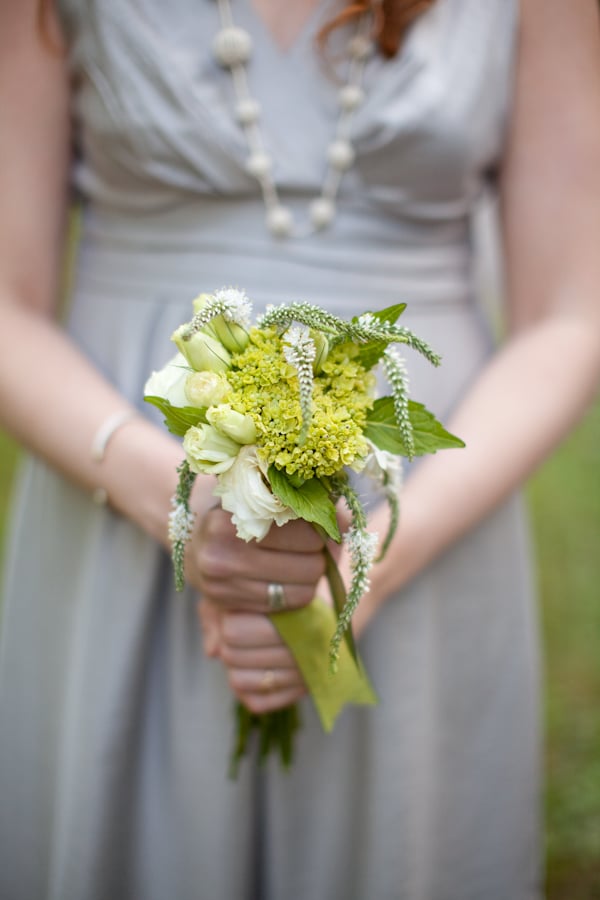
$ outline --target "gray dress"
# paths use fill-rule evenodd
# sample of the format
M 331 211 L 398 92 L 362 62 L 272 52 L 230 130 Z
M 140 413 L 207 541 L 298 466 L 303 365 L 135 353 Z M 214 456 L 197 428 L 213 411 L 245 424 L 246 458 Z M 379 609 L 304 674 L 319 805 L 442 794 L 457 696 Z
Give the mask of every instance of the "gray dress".
M 332 736 L 323 736 L 308 702 L 292 774 L 247 763 L 235 785 L 225 777 L 231 737 L 231 697 L 220 665 L 203 657 L 193 595 L 174 595 L 169 560 L 142 532 L 34 460 L 23 473 L 8 558 L 0 670 L 0 897 L 4 900 L 521 900 L 538 896 L 538 740 L 536 627 L 525 530 L 519 499 L 512 497 L 387 604 L 362 641 L 362 653 L 382 702 L 375 708 L 345 711 Z M 493 182 L 502 152 L 510 103 L 518 11 L 517 0 L 440 0 L 417 22 L 397 60 L 370 59 L 365 78 L 367 100 L 352 124 L 358 160 L 343 182 L 335 226 L 316 236 L 280 242 L 268 236 L 256 183 L 244 170 L 245 142 L 233 115 L 230 77 L 212 61 L 210 47 L 217 25 L 217 7 L 208 0 L 63 0 L 62 9 L 70 40 L 77 147 L 73 179 L 84 202 L 84 219 L 68 329 L 90 360 L 142 410 L 143 381 L 173 353 L 169 335 L 189 314 L 191 297 L 231 283 L 245 288 L 258 306 L 303 298 L 345 315 L 403 300 L 410 304 L 405 321 L 444 355 L 443 368 L 435 371 L 412 355 L 408 360 L 414 396 L 445 418 L 493 352 L 490 330 L 473 284 L 472 214 L 484 186 Z M 251 32 L 256 50 L 248 71 L 252 89 L 263 105 L 263 124 L 283 199 L 302 215 L 322 182 L 325 152 L 337 115 L 337 82 L 313 50 L 321 9 L 287 54 L 278 50 L 247 1 L 232 0 L 237 22 Z

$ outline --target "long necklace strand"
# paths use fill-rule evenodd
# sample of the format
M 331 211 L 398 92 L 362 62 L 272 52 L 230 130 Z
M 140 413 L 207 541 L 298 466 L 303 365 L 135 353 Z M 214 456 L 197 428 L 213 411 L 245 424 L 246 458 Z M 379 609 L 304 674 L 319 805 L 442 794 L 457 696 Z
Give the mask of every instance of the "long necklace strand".
M 235 25 L 229 0 L 217 0 L 221 28 L 214 38 L 213 51 L 218 63 L 230 71 L 235 97 L 235 115 L 244 132 L 249 154 L 246 161 L 246 169 L 259 182 L 266 211 L 266 225 L 271 234 L 280 238 L 308 235 L 330 226 L 336 214 L 336 200 L 344 173 L 353 165 L 355 154 L 350 138 L 350 127 L 353 114 L 364 101 L 363 78 L 365 63 L 373 48 L 370 32 L 371 23 L 368 14 L 360 17 L 354 37 L 347 44 L 349 60 L 346 82 L 338 92 L 339 113 L 333 139 L 327 148 L 325 174 L 320 194 L 309 203 L 308 213 L 310 224 L 302 232 L 296 227 L 292 211 L 281 202 L 273 174 L 273 159 L 267 151 L 260 126 L 261 108 L 259 103 L 252 95 L 249 87 L 246 66 L 252 55 L 252 41 L 248 32 Z

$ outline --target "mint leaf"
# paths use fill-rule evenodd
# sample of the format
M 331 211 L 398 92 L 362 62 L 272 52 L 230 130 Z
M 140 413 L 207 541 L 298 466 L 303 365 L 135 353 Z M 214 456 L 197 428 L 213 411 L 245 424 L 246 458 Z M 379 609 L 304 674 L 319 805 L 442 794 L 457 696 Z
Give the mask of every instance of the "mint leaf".
M 268 478 L 272 491 L 283 503 L 291 508 L 301 518 L 308 522 L 319 525 L 329 537 L 339 543 L 341 539 L 335 508 L 326 489 L 316 477 L 308 480 L 298 487 L 291 482 L 291 476 L 271 465 L 268 470 Z
M 361 346 L 359 357 L 361 363 L 368 371 L 379 362 L 389 342 L 383 341 L 371 341 Z M 372 316 L 382 322 L 386 322 L 393 325 L 404 311 L 406 307 L 405 303 L 392 305 L 376 312 L 369 312 Z
M 408 406 L 409 415 L 413 430 L 416 457 L 443 449 L 460 448 L 465 446 L 463 441 L 446 430 L 430 411 L 423 404 L 410 400 Z M 381 449 L 397 455 L 408 456 L 407 451 L 395 419 L 393 397 L 382 397 L 375 401 L 373 408 L 369 411 L 364 432 L 365 436 Z
M 387 322 L 394 325 L 400 316 L 405 311 L 407 304 L 405 303 L 401 303 L 399 304 L 395 304 L 374 312 L 369 312 L 372 316 L 383 322 Z
M 183 407 L 176 407 L 164 398 L 155 396 L 145 396 L 144 400 L 158 408 L 162 412 L 165 417 L 165 424 L 171 433 L 178 436 L 184 436 L 190 427 L 206 422 L 206 409 L 189 406 Z

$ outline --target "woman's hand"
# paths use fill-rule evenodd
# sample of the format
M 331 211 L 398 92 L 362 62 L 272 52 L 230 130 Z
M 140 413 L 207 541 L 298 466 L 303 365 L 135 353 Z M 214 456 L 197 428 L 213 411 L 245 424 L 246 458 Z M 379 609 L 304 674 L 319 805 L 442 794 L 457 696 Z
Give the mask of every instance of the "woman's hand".
M 309 524 L 301 520 L 292 521 L 281 527 L 273 526 L 263 541 L 244 542 L 238 538 L 230 514 L 219 508 L 213 508 L 203 516 L 188 546 L 186 557 L 186 580 L 201 592 L 204 599 L 222 609 L 243 612 L 269 613 L 278 609 L 295 609 L 307 605 L 314 597 L 317 584 L 324 573 L 323 541 Z M 280 585 L 283 591 L 279 605 L 275 606 L 269 596 L 269 585 Z
M 220 659 L 225 666 L 230 686 L 237 698 L 254 714 L 271 712 L 293 704 L 306 693 L 306 687 L 293 656 L 278 634 L 269 617 L 261 613 L 229 612 L 203 598 L 198 607 L 203 629 L 204 648 L 207 655 Z

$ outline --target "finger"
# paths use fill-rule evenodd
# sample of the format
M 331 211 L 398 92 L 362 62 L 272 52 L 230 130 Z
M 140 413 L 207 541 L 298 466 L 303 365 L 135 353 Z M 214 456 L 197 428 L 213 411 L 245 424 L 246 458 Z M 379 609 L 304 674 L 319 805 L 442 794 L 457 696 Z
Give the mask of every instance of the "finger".
M 288 552 L 266 548 L 255 542 L 247 544 L 238 540 L 231 542 L 212 539 L 197 543 L 191 549 L 192 560 L 204 582 L 236 579 L 255 580 L 266 582 L 277 582 L 304 585 L 315 584 L 325 571 L 325 561 L 322 552 L 306 553 Z
M 233 579 L 203 580 L 201 587 L 203 595 L 213 604 L 228 610 L 240 610 L 265 615 L 273 612 L 268 595 L 269 583 L 259 580 L 240 578 Z M 315 586 L 311 584 L 303 585 L 286 583 L 282 584 L 283 592 L 283 610 L 298 609 L 310 603 L 315 594 Z
M 273 694 L 283 691 L 304 689 L 304 683 L 297 669 L 233 669 L 228 669 L 228 679 L 231 689 L 237 694 Z
M 258 544 L 262 547 L 279 550 L 290 550 L 300 553 L 318 552 L 322 549 L 324 542 L 314 527 L 303 519 L 296 519 L 278 527 L 274 522 L 267 534 Z M 211 508 L 204 516 L 199 527 L 203 542 L 214 537 L 220 542 L 233 540 L 243 544 L 237 536 L 237 531 L 232 522 L 231 515 L 219 507 Z
M 321 551 L 324 545 L 324 541 L 313 526 L 303 520 L 298 519 L 287 523 L 282 526 L 273 525 L 260 543 L 260 547 L 278 550 L 292 550 L 296 553 L 317 553 Z
M 297 665 L 293 656 L 286 646 L 269 647 L 241 647 L 222 642 L 219 649 L 219 656 L 225 665 L 232 668 L 245 669 L 294 669 Z
M 221 539 L 231 539 L 236 537 L 236 529 L 232 521 L 231 513 L 226 512 L 218 503 L 205 512 L 199 524 L 199 529 L 205 537 L 213 535 Z
M 220 648 L 222 635 L 222 620 L 223 614 L 221 610 L 213 604 L 208 602 L 206 599 L 202 599 L 197 605 L 197 609 L 201 625 L 201 631 L 204 653 L 210 657 L 218 657 Z
M 231 647 L 255 649 L 263 648 L 281 648 L 286 646 L 268 616 L 261 613 L 250 613 L 236 612 L 234 613 L 224 613 L 222 620 L 222 633 L 224 643 Z

